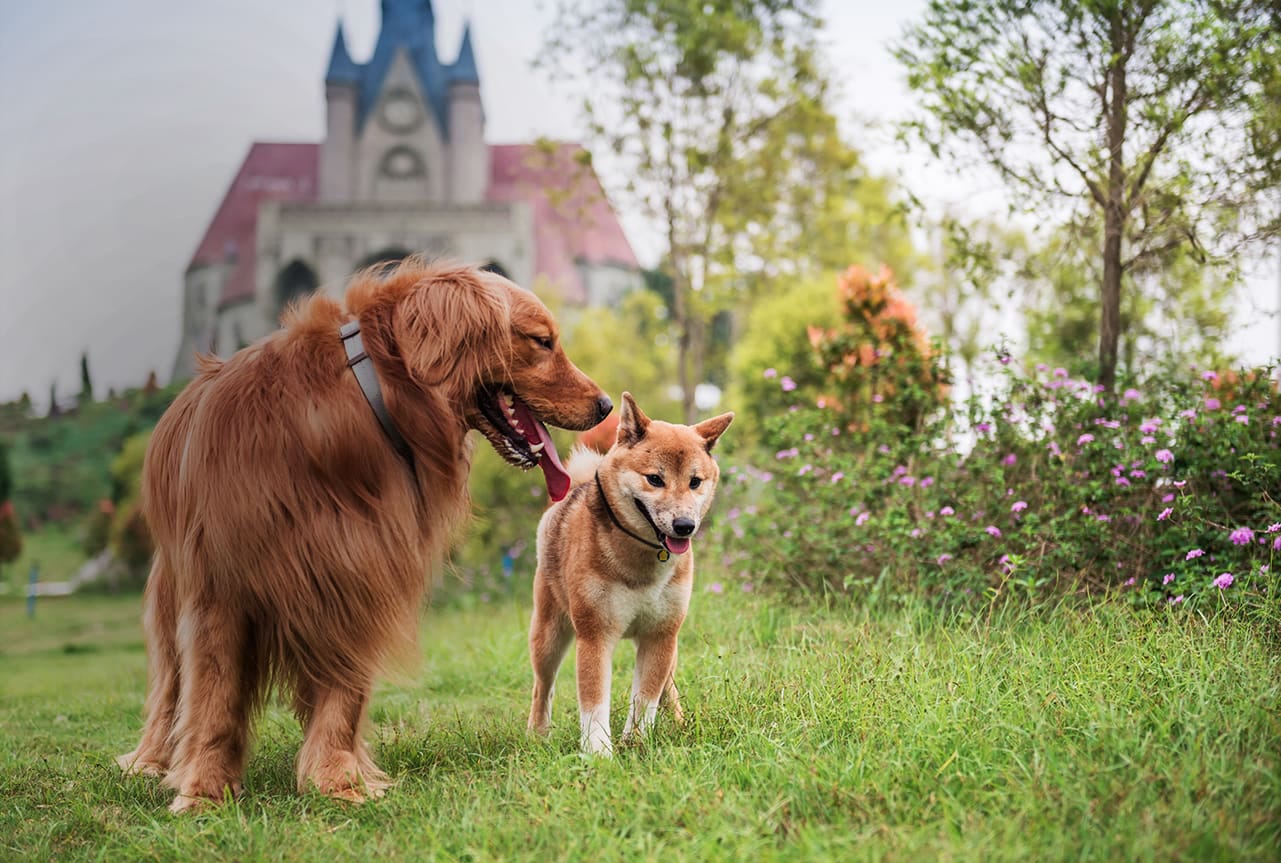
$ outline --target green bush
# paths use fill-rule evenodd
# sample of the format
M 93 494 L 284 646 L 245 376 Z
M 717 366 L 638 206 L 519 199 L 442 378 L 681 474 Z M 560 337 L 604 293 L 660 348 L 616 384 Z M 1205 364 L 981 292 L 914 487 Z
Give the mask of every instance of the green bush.
M 999 596 L 1113 592 L 1136 602 L 1204 606 L 1233 601 L 1258 609 L 1276 609 L 1272 558 L 1281 550 L 1281 509 L 1271 496 L 1281 470 L 1281 404 L 1268 369 L 1239 377 L 1230 391 L 1222 387 L 1224 376 L 1207 373 L 1203 379 L 1159 379 L 1111 398 L 1060 369 L 1021 374 L 1011 366 L 993 364 L 993 389 L 930 418 L 916 434 L 881 419 L 856 434 L 834 422 L 832 411 L 809 407 L 784 413 L 772 424 L 771 439 L 788 443 L 770 455 L 766 466 L 730 465 L 718 532 L 727 564 L 745 580 L 814 593 L 859 596 L 920 592 L 942 603 L 965 603 Z

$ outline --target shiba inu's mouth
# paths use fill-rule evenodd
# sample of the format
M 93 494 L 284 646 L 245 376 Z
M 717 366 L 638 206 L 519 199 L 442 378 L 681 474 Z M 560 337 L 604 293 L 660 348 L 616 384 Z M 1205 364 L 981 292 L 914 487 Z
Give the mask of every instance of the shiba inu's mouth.
M 689 551 L 691 544 L 691 537 L 672 537 L 659 528 L 645 505 L 639 498 L 633 497 L 633 501 L 640 512 L 653 529 L 659 543 L 670 553 L 679 555 Z
M 561 462 L 546 425 L 533 414 L 529 407 L 509 390 L 482 393 L 478 400 L 478 408 L 489 429 L 481 429 L 499 454 L 511 464 L 524 470 L 532 469 L 536 465 L 542 468 L 549 495 L 553 501 L 560 501 L 568 492 L 571 481 Z

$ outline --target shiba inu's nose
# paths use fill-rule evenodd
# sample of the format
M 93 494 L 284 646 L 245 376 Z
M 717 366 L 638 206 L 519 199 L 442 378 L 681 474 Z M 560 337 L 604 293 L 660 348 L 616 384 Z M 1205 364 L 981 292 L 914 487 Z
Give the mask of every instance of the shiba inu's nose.
M 612 402 L 608 395 L 602 394 L 597 400 L 596 404 L 597 416 L 597 422 L 603 421 L 611 411 L 613 406 Z
M 673 530 L 676 535 L 680 537 L 685 537 L 690 535 L 694 532 L 696 525 L 692 519 L 680 517 L 673 520 Z

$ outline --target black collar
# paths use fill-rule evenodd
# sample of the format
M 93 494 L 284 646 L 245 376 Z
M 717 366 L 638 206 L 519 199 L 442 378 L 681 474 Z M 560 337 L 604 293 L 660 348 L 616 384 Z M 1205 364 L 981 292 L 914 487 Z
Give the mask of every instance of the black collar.
M 654 524 L 653 520 L 640 501 L 633 497 L 637 507 L 655 531 L 657 537 L 661 542 L 651 542 L 631 531 L 620 522 L 610 505 L 597 472 L 595 476 L 595 482 L 606 511 L 614 525 L 629 536 L 647 546 L 656 549 L 658 553 L 657 557 L 659 561 L 666 561 L 670 559 L 670 553 L 665 546 L 661 544 L 662 534 Z
M 410 469 L 411 474 L 416 473 L 412 449 L 399 431 L 385 405 L 374 364 L 365 351 L 358 321 L 351 321 L 341 326 L 339 331 L 348 359 L 347 365 L 352 371 L 364 396 L 389 440 Z

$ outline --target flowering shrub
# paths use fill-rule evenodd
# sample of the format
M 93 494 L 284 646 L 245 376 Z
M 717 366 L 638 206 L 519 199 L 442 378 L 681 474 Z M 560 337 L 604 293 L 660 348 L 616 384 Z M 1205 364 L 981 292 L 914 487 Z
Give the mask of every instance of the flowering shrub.
M 1139 602 L 1180 605 L 1240 599 L 1262 607 L 1273 582 L 1273 558 L 1281 549 L 1281 509 L 1270 495 L 1281 477 L 1281 402 L 1267 372 L 1238 377 L 1231 398 L 1215 385 L 1218 376 L 1159 381 L 1110 397 L 1059 368 L 1019 373 L 1006 358 L 992 368 L 993 387 L 949 411 L 935 411 L 914 434 L 881 415 L 852 431 L 831 407 L 800 406 L 777 417 L 769 437 L 784 444 L 753 465 L 727 465 L 718 525 L 725 562 L 744 582 L 772 584 L 817 593 L 922 592 L 947 604 L 1013 593 L 1112 592 Z
M 942 404 L 947 392 L 943 372 L 924 332 L 917 324 L 916 311 L 894 284 L 892 273 L 884 265 L 876 276 L 859 266 L 852 266 L 837 279 L 842 312 L 842 324 L 834 328 L 808 327 L 809 338 L 823 372 L 827 391 L 821 399 L 840 425 L 865 432 L 875 420 L 915 429 L 927 413 Z M 790 377 L 782 377 L 785 391 Z

